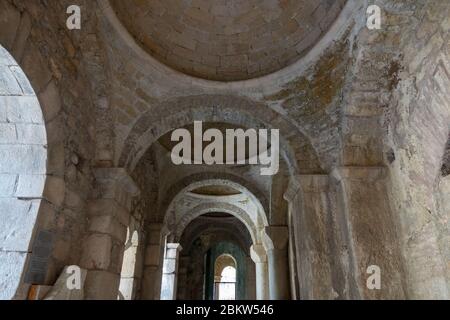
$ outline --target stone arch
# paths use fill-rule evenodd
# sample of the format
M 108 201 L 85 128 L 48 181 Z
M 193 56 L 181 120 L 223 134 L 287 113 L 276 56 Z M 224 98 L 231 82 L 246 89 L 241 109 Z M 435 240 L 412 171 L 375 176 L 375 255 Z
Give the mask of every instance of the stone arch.
M 202 299 L 203 295 L 204 282 L 204 260 L 209 250 L 222 242 L 231 243 L 241 248 L 246 256 L 250 256 L 249 249 L 252 242 L 250 234 L 246 226 L 235 217 L 225 217 L 219 220 L 215 217 L 201 216 L 190 223 L 184 231 L 180 241 L 182 247 L 180 265 L 181 271 L 178 283 L 178 299 Z M 193 286 L 199 290 L 192 290 Z
M 321 172 L 322 170 L 317 154 L 308 137 L 292 120 L 272 110 L 265 105 L 242 97 L 218 95 L 201 95 L 170 99 L 156 105 L 152 106 L 150 110 L 143 114 L 136 120 L 132 129 L 118 147 L 116 163 L 120 166 L 126 167 L 132 171 L 150 146 L 162 136 L 170 131 L 201 120 L 207 122 L 225 122 L 235 125 L 257 129 L 261 128 L 280 129 L 280 154 L 287 164 L 290 172 L 294 173 L 300 170 L 305 171 Z
M 0 209 L 2 214 L 0 225 L 0 259 L 2 263 L 0 267 L 0 299 L 9 299 L 16 298 L 20 284 L 24 280 L 23 271 L 32 250 L 32 241 L 39 212 L 44 196 L 44 188 L 47 182 L 47 133 L 42 110 L 35 92 L 26 75 L 18 64 L 5 48 L 0 45 Z
M 223 271 L 226 267 L 231 266 L 236 269 L 237 263 L 235 258 L 231 255 L 227 253 L 225 253 L 217 257 L 216 261 L 215 272 L 215 277 L 222 276 Z
M 197 206 L 185 213 L 176 225 L 172 228 L 168 228 L 169 232 L 173 232 L 174 239 L 180 239 L 184 230 L 188 226 L 190 222 L 199 217 L 208 213 L 221 212 L 227 213 L 232 215 L 239 219 L 247 228 L 249 230 L 253 243 L 259 243 L 260 239 L 258 227 L 245 210 L 242 209 L 234 205 L 229 203 L 210 202 L 208 203 L 204 203 Z
M 161 212 L 165 213 L 170 204 L 179 195 L 195 189 L 196 187 L 208 185 L 228 185 L 241 192 L 247 195 L 256 203 L 260 205 L 262 210 L 267 214 L 269 211 L 269 201 L 263 192 L 256 186 L 239 176 L 230 173 L 206 172 L 202 172 L 185 177 L 175 183 L 167 190 L 166 195 L 161 204 Z
M 213 231 L 226 241 L 235 243 L 241 246 L 248 255 L 250 255 L 250 249 L 252 241 L 250 233 L 248 229 L 240 220 L 238 224 L 233 224 L 227 221 L 215 222 L 214 226 L 209 225 L 207 220 L 203 220 L 195 219 L 187 226 L 182 235 L 180 241 L 183 247 L 183 252 L 189 252 L 196 239 L 200 235 L 206 232 Z M 210 248 L 204 248 L 204 253 Z M 234 216 L 232 219 L 236 219 Z
M 61 107 L 61 99 L 56 82 L 50 71 L 46 60 L 38 50 L 31 36 L 32 18 L 28 11 L 20 12 L 6 1 L 1 4 L 0 33 L 0 123 L 10 127 L 18 126 L 16 146 L 5 140 L 2 131 L 0 144 L 2 149 L 0 160 L 0 202 L 4 204 L 10 201 L 8 210 L 0 210 L 3 214 L 17 213 L 13 220 L 3 217 L 0 226 L 0 238 L 5 241 L 13 237 L 21 237 L 22 241 L 16 241 L 15 247 L 8 251 L 0 250 L 1 260 L 5 262 L 2 266 L 12 266 L 5 269 L 0 268 L 0 298 L 25 299 L 28 293 L 29 283 L 45 284 L 49 275 L 42 272 L 36 273 L 29 272 L 33 259 L 35 246 L 45 244 L 47 253 L 39 258 L 40 263 L 47 265 L 50 260 L 50 245 L 53 241 L 53 230 L 57 211 L 61 209 L 65 195 L 64 173 L 65 163 L 65 147 L 64 143 L 65 133 L 62 126 Z M 21 232 L 16 232 L 11 224 L 20 220 Z M 16 173 L 15 192 L 11 194 L 10 184 Z M 15 156 L 15 161 L 4 167 L 11 156 Z M 12 75 L 15 79 L 21 91 L 15 85 L 7 86 L 13 81 Z M 26 156 L 20 149 L 29 149 Z M 23 144 L 19 146 L 19 139 L 23 139 Z M 21 170 L 14 170 L 21 166 Z M 42 265 L 40 269 L 47 268 Z M 27 175 L 30 179 L 24 179 Z

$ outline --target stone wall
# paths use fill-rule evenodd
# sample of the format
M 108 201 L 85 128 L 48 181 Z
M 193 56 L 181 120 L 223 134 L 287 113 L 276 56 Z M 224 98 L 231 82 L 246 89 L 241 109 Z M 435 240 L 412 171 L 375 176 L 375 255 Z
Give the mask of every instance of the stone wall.
M 445 218 L 448 212 L 438 205 L 440 176 L 450 127 L 450 96 L 449 23 L 450 7 L 443 1 L 415 1 L 414 6 L 406 5 L 387 4 L 389 27 L 388 37 L 396 40 L 396 45 L 402 54 L 394 92 L 386 113 L 384 128 L 387 132 L 385 148 L 392 181 L 391 197 L 394 209 L 400 222 L 401 244 L 407 268 L 407 282 L 409 298 L 446 298 L 449 294 L 448 277 L 450 257 L 447 250 L 448 224 Z
M 9 51 L 30 80 L 31 87 L 24 90 L 34 90 L 41 106 L 47 135 L 48 158 L 46 168 L 47 178 L 43 194 L 28 195 L 41 201 L 33 234 L 39 239 L 46 238 L 45 245 L 47 252 L 44 257 L 38 257 L 45 261 L 42 271 L 32 273 L 31 267 L 40 269 L 37 265 L 27 265 L 25 283 L 53 285 L 65 265 L 78 264 L 80 256 L 80 242 L 85 232 L 85 203 L 91 189 L 92 178 L 91 167 L 95 152 L 95 118 L 90 115 L 95 111 L 91 96 L 90 76 L 86 63 L 95 38 L 96 19 L 92 1 L 82 1 L 81 5 L 85 11 L 82 31 L 70 31 L 65 27 L 66 19 L 66 8 L 70 5 L 70 1 L 17 1 L 1 0 L 0 5 L 0 44 Z M 24 285 L 23 290 L 18 293 L 17 298 L 25 298 L 28 286 Z M 25 252 L 29 250 L 33 264 L 34 250 L 33 244 L 29 248 L 22 248 Z M 40 158 L 28 153 L 28 157 L 37 165 Z M 29 132 L 29 138 L 38 139 L 42 134 Z M 32 117 L 32 112 L 27 112 L 27 118 Z M 32 183 L 29 187 L 36 187 L 40 185 Z M 89 58 L 90 65 L 97 63 Z M 42 243 L 31 242 L 40 247 Z M 20 169 L 22 175 L 27 172 Z
M 265 56 L 255 56 L 253 49 L 227 45 L 235 30 L 229 30 L 217 40 L 218 46 L 226 45 L 229 56 L 210 56 L 212 48 L 199 43 L 192 49 L 182 47 L 198 36 L 199 0 L 185 13 L 190 31 L 170 32 L 166 49 L 170 54 L 161 56 L 149 49 L 158 59 L 188 74 L 181 74 L 151 57 L 134 38 L 151 47 L 150 41 L 131 36 L 105 1 L 81 0 L 82 30 L 66 29 L 67 7 L 72 4 L 69 0 L 56 1 L 0 0 L 0 211 L 4 214 L 0 230 L 0 253 L 9 264 L 24 270 L 23 277 L 8 278 L 12 268 L 0 268 L 0 286 L 5 297 L 26 298 L 29 284 L 52 285 L 66 265 L 81 264 L 89 269 L 87 280 L 88 297 L 114 297 L 119 284 L 127 228 L 131 218 L 139 235 L 134 276 L 125 269 L 134 297 L 156 298 L 161 267 L 162 223 L 172 200 L 188 185 L 214 178 L 238 184 L 262 204 L 269 225 L 280 227 L 291 224 L 290 268 L 297 268 L 299 297 L 310 299 L 448 298 L 450 294 L 448 175 L 450 118 L 450 6 L 443 0 L 376 0 L 383 13 L 381 30 L 366 29 L 366 9 L 370 1 L 337 1 L 333 8 L 328 0 L 310 5 L 312 36 L 296 43 L 295 55 L 282 51 L 275 67 Z M 191 124 L 195 120 L 221 122 L 240 127 L 281 129 L 281 173 L 273 179 L 258 176 L 257 167 L 173 167 L 157 139 L 174 129 Z M 365 270 L 371 263 L 382 267 L 384 285 L 380 292 L 369 292 L 365 286 Z M 276 15 L 287 8 L 276 9 L 251 13 L 237 26 L 250 29 L 252 19 L 278 24 Z M 298 18 L 292 17 L 277 31 L 300 35 Z M 232 17 L 234 8 L 224 6 L 212 12 L 213 20 L 224 14 Z M 288 177 L 297 184 L 285 202 L 282 196 L 286 189 Z M 207 81 L 190 75 L 226 80 L 262 77 L 236 82 Z M 134 191 L 127 190 L 123 180 L 104 176 L 104 172 L 125 177 Z M 259 40 L 253 45 L 267 45 L 265 54 L 273 53 L 273 42 Z M 95 290 L 106 282 L 111 286 L 110 292 Z M 155 35 L 166 31 L 153 24 Z M 298 5 L 295 1 L 284 2 L 291 9 Z M 102 183 L 113 179 L 114 185 Z

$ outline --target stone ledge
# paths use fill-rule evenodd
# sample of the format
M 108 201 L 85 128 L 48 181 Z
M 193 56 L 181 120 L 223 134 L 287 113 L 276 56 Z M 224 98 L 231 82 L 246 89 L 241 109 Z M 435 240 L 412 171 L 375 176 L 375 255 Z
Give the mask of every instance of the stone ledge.
M 340 182 L 343 180 L 360 180 L 368 182 L 373 182 L 387 178 L 387 172 L 388 172 L 386 167 L 339 167 L 341 168 L 336 168 L 332 171 L 331 175 L 336 181 Z

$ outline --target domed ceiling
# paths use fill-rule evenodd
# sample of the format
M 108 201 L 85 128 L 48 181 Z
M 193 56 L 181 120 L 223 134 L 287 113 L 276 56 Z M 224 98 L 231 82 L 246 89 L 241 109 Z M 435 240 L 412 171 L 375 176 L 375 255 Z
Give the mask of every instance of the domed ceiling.
M 122 23 L 146 51 L 161 62 L 174 69 L 193 76 L 220 81 L 231 81 L 248 79 L 269 74 L 291 64 L 307 53 L 328 29 L 335 20 L 347 0 L 125 0 L 110 0 L 113 8 Z

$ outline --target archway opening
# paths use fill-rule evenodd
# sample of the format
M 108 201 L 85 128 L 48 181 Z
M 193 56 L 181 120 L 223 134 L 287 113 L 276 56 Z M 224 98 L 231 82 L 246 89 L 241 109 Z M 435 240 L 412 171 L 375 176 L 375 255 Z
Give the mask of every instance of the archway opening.
M 225 254 L 220 256 L 216 259 L 214 269 L 215 267 L 214 286 L 214 300 L 236 300 L 236 293 L 237 271 L 237 266 L 234 257 L 230 255 Z
M 42 283 L 46 276 L 45 272 L 49 258 L 47 254 L 42 254 L 43 250 L 33 255 L 32 238 L 36 237 L 43 247 L 48 247 L 52 240 L 52 235 L 48 232 L 37 233 L 36 223 L 39 211 L 44 198 L 44 188 L 47 178 L 47 134 L 41 107 L 35 92 L 23 70 L 5 48 L 0 45 L 0 211 L 1 215 L 0 232 L 0 299 L 18 299 L 27 297 L 27 284 Z M 30 267 L 25 273 L 27 263 Z
M 127 230 L 127 240 L 125 246 L 122 265 L 120 282 L 119 287 L 118 300 L 133 300 L 135 296 L 136 290 L 136 267 L 137 267 L 136 263 L 138 251 L 139 241 L 139 236 L 136 230 L 133 231 L 130 227 Z

